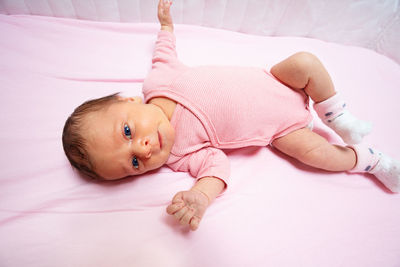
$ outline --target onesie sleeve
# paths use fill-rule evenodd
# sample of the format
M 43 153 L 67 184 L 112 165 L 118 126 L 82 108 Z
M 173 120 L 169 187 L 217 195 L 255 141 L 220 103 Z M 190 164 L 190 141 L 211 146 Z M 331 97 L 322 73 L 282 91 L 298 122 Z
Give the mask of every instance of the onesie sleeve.
M 209 176 L 218 178 L 225 182 L 226 187 L 229 183 L 230 169 L 230 165 L 229 160 L 223 151 L 219 149 L 211 147 L 207 147 L 194 152 L 176 160 L 176 161 L 167 165 L 175 171 L 183 171 L 188 172 L 197 179 L 200 179 Z
M 185 65 L 180 62 L 177 56 L 175 45 L 175 38 L 174 34 L 168 31 L 162 30 L 158 34 L 157 39 L 154 50 L 152 60 L 152 67 L 149 73 L 144 81 L 142 89 L 146 103 L 152 98 L 158 96 L 158 90 L 168 88 L 173 80 L 183 71 L 187 68 Z
M 152 62 L 152 68 L 156 68 L 158 65 L 163 64 L 169 64 L 174 62 L 178 60 L 177 58 L 176 47 L 176 39 L 174 34 L 168 31 L 162 30 L 158 32 L 158 34 L 153 55 Z

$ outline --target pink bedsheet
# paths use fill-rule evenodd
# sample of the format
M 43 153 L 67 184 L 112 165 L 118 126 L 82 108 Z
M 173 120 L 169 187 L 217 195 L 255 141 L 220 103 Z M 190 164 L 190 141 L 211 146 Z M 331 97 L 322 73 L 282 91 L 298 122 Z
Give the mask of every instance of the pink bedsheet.
M 61 147 L 61 132 L 65 120 L 75 106 L 88 99 L 119 91 L 134 95 L 140 94 L 141 84 L 150 67 L 152 50 L 158 28 L 157 24 L 126 24 L 82 21 L 30 16 L 0 16 L 0 165 L 0 266 L 209 266 L 400 266 L 400 194 L 392 194 L 371 176 L 324 172 L 307 167 L 270 148 L 247 148 L 228 152 L 232 168 L 232 183 L 224 195 L 218 198 L 208 210 L 197 232 L 191 232 L 180 226 L 166 214 L 165 209 L 174 194 L 191 186 L 195 180 L 185 173 L 174 173 L 166 167 L 143 177 L 108 183 L 93 183 L 81 177 L 69 166 Z M 218 64 L 260 66 L 269 67 L 295 52 L 305 50 L 319 56 L 331 74 L 338 90 L 343 94 L 354 113 L 373 122 L 375 130 L 364 141 L 400 160 L 399 120 L 400 66 L 389 59 L 369 50 L 302 38 L 263 37 L 192 26 L 176 25 L 178 56 L 188 65 Z M 340 139 L 316 119 L 314 129 L 333 142 L 340 143 Z

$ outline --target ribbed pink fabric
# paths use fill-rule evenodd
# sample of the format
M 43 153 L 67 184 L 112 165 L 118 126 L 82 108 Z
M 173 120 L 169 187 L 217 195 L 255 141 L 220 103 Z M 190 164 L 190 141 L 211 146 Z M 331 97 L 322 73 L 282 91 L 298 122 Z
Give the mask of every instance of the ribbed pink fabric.
M 143 91 L 146 102 L 155 97 L 167 97 L 177 102 L 178 106 L 171 121 L 176 131 L 175 143 L 167 165 L 176 171 L 188 171 L 195 177 L 213 176 L 223 179 L 226 183 L 229 176 L 229 161 L 220 149 L 228 149 L 249 146 L 266 146 L 274 139 L 297 129 L 305 127 L 313 119 L 308 109 L 308 101 L 304 95 L 289 88 L 280 83 L 270 74 L 262 68 L 217 66 L 187 67 L 178 60 L 175 49 L 175 38 L 173 34 L 167 31 L 159 31 L 153 58 L 152 70 L 144 82 Z

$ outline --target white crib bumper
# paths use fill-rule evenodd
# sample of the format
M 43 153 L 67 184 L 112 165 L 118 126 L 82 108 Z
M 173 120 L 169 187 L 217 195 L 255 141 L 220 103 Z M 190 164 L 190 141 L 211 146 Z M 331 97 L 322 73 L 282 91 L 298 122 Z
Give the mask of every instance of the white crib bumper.
M 247 33 L 261 35 L 270 35 L 303 36 L 341 43 L 366 47 L 388 56 L 400 63 L 400 9 L 398 0 L 340 0 L 334 1 L 312 0 L 222 0 L 174 0 L 172 11 L 175 23 L 193 24 L 203 26 L 227 29 Z M 128 22 L 157 22 L 156 13 L 157 0 L 0 0 L 0 14 L 28 14 L 83 19 L 101 21 Z

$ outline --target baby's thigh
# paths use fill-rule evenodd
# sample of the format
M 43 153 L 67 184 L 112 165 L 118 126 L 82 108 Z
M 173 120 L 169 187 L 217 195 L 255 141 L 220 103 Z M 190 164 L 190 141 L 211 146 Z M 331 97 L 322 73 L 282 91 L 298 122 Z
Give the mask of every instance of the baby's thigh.
M 321 136 L 315 133 L 308 128 L 301 128 L 303 129 L 296 130 L 282 137 L 275 139 L 272 143 L 273 146 L 282 152 L 292 157 L 296 158 L 300 158 L 312 151 L 330 144 Z

